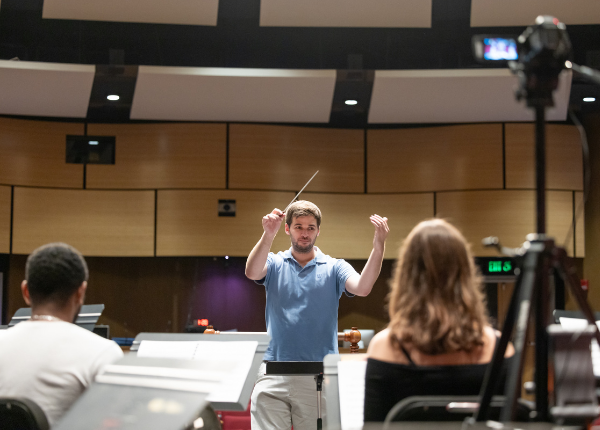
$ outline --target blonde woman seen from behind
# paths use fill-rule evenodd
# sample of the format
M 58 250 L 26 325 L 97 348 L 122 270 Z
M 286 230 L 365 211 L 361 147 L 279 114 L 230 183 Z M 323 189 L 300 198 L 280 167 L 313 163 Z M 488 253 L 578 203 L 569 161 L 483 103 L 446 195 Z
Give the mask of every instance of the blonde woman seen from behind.
M 468 244 L 460 232 L 448 222 L 438 219 L 420 222 L 411 232 L 402 245 L 392 281 L 389 305 L 390 322 L 387 328 L 376 335 L 369 345 L 365 397 L 365 421 L 383 421 L 391 408 L 399 401 L 409 396 L 426 395 L 478 395 L 487 365 L 491 360 L 499 334 L 489 325 L 484 293 Z M 505 356 L 510 357 L 515 353 L 510 344 Z M 510 358 L 504 362 L 503 374 L 510 365 Z M 500 388 L 504 386 L 504 374 L 501 379 Z

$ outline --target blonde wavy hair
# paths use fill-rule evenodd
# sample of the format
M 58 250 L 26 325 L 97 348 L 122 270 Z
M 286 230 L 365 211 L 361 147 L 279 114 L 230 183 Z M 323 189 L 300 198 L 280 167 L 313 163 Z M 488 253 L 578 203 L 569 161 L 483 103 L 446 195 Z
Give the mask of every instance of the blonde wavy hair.
M 487 309 L 481 283 L 468 243 L 459 231 L 449 223 L 441 219 L 433 219 L 419 223 L 409 234 L 402 245 L 392 281 L 389 304 L 390 328 L 391 341 L 397 348 L 401 344 L 413 347 L 426 354 L 432 355 L 460 351 L 470 351 L 483 344 L 483 329 L 488 323 Z

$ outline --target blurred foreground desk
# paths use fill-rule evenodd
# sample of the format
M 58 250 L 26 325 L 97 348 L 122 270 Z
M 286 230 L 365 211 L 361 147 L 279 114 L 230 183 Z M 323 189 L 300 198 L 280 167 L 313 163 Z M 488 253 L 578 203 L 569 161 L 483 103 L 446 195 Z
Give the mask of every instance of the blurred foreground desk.
M 142 333 L 137 337 L 130 353 L 116 363 L 107 366 L 92 385 L 55 426 L 52 430 L 163 430 L 183 430 L 193 423 L 209 402 L 218 410 L 246 410 L 259 367 L 270 339 L 268 335 L 263 333 L 252 334 L 242 333 L 214 335 L 186 334 Z M 220 401 L 210 401 L 216 397 Z

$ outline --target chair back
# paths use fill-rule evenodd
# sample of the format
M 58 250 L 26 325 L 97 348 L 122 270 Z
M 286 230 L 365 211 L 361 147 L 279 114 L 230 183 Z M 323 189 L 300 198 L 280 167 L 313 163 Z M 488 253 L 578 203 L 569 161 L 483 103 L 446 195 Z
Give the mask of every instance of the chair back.
M 46 416 L 42 409 L 32 400 L 24 398 L 20 398 L 0 397 L 0 428 L 3 430 L 49 430 L 49 424 Z
M 466 418 L 471 417 L 479 409 L 479 396 L 412 396 L 399 401 L 390 411 L 387 415 L 385 421 L 386 424 L 393 421 L 462 421 Z M 488 419 L 495 420 L 499 419 L 500 413 L 505 401 L 504 396 L 494 396 L 491 401 Z M 529 402 L 519 399 L 517 406 L 517 421 L 530 421 L 530 414 L 533 408 Z

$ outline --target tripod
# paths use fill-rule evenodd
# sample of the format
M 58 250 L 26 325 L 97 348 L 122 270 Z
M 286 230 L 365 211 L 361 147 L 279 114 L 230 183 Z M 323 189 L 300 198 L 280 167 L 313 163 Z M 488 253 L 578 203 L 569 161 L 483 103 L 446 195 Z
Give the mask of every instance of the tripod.
M 549 336 L 546 330 L 549 320 L 549 310 L 550 276 L 559 276 L 568 287 L 589 324 L 595 325 L 594 315 L 585 298 L 575 269 L 563 248 L 555 246 L 554 241 L 546 235 L 545 166 L 545 107 L 553 106 L 552 93 L 557 87 L 559 74 L 563 69 L 570 50 L 570 44 L 564 25 L 551 17 L 539 17 L 536 21 L 537 26 L 528 28 L 519 39 L 519 57 L 523 59 L 521 63 L 510 66 L 519 77 L 521 86 L 516 98 L 526 98 L 528 106 L 535 109 L 536 218 L 537 234 L 528 235 L 528 240 L 524 246 L 525 251 L 513 294 L 508 309 L 500 340 L 497 344 L 492 360 L 487 369 L 480 395 L 480 407 L 475 416 L 475 421 L 486 421 L 491 400 L 499 380 L 504 362 L 504 358 L 511 334 L 515 330 L 514 341 L 515 355 L 512 366 L 507 369 L 508 375 L 504 392 L 506 400 L 499 421 L 506 422 L 515 420 L 516 404 L 520 391 L 519 382 L 524 360 L 524 349 L 528 325 L 533 320 L 535 339 L 535 392 L 537 421 L 550 421 L 548 380 Z M 600 333 L 596 329 L 595 336 L 600 344 Z

